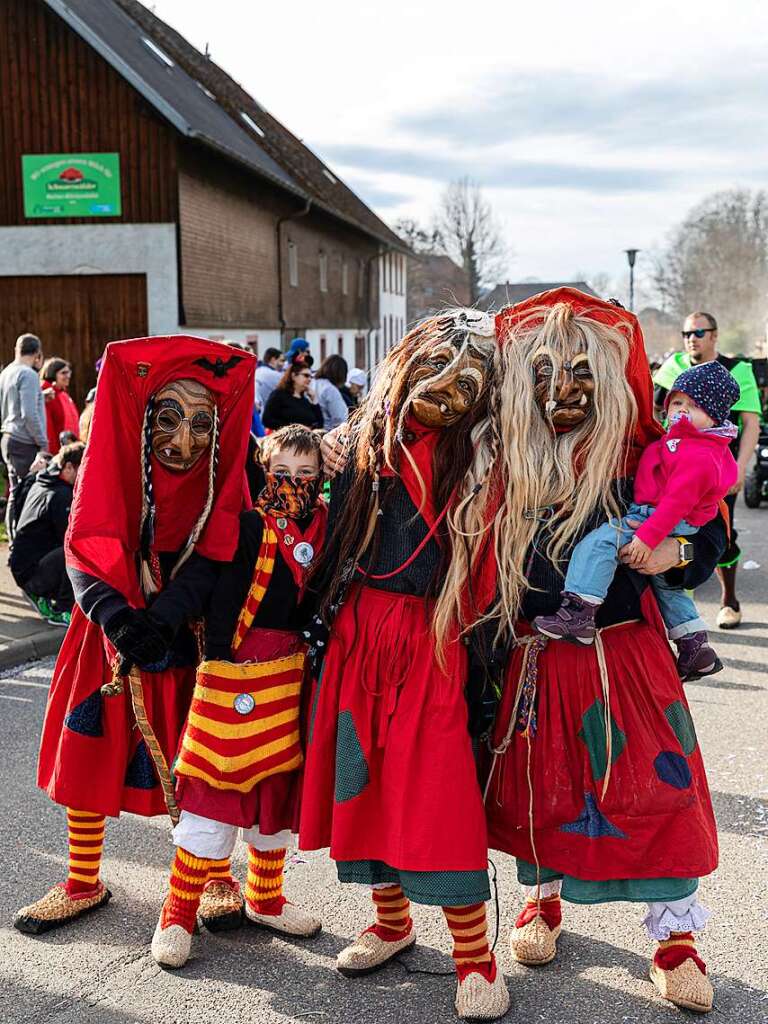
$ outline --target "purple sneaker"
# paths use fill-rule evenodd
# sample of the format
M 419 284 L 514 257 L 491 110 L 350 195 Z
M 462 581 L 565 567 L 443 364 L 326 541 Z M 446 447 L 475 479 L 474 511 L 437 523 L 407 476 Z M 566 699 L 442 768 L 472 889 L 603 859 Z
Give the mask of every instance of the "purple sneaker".
M 585 601 L 577 595 L 566 591 L 562 594 L 563 599 L 560 609 L 553 615 L 537 616 L 531 624 L 537 632 L 550 638 L 567 640 L 571 642 L 587 645 L 593 644 L 596 630 L 595 623 L 595 615 L 599 606 Z
M 680 638 L 675 641 L 678 650 L 677 669 L 682 681 L 690 681 L 719 672 L 724 668 L 714 649 L 708 644 L 708 634 L 704 631 L 699 631 Z

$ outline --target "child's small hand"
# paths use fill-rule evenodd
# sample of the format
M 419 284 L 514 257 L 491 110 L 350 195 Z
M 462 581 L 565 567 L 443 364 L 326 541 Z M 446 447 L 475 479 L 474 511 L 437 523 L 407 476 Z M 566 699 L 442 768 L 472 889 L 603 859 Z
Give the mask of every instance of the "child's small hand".
M 627 546 L 626 551 L 629 563 L 632 568 L 639 568 L 645 565 L 648 561 L 652 553 L 652 548 L 635 536 Z

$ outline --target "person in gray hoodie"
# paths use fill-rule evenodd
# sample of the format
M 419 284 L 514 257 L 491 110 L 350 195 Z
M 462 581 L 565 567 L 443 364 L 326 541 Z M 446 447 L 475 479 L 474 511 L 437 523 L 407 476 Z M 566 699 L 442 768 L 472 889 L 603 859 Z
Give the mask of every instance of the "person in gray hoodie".
M 47 451 L 48 444 L 44 400 L 38 373 L 43 361 L 42 343 L 36 335 L 22 333 L 16 341 L 15 358 L 0 374 L 0 450 L 8 471 L 9 497 L 6 512 L 6 524 L 12 523 L 12 508 L 15 489 L 29 470 L 38 453 Z

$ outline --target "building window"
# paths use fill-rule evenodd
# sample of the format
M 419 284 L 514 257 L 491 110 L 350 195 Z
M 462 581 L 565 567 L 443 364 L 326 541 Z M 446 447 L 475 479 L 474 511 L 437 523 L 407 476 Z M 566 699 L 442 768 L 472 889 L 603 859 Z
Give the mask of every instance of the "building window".
M 339 334 L 337 338 L 337 355 L 343 355 L 343 345 L 344 339 L 342 334 Z
M 360 259 L 358 261 L 358 282 L 357 291 L 358 299 L 364 299 L 365 271 L 366 266 L 364 260 Z
M 320 289 L 323 293 L 328 291 L 328 254 L 321 250 L 319 254 L 319 273 Z
M 320 340 L 320 359 L 321 363 L 325 360 L 326 356 L 327 346 L 327 340 L 325 335 L 321 335 Z
M 348 262 L 345 257 L 342 259 L 341 274 L 341 280 L 342 294 L 347 296 L 349 291 L 348 270 Z
M 379 333 L 378 330 L 375 334 L 375 345 L 374 366 L 378 366 L 379 361 L 380 357 L 379 342 Z
M 368 363 L 366 355 L 366 336 L 363 334 L 358 334 L 355 338 L 355 367 L 362 369 L 368 369 Z
M 299 281 L 299 271 L 298 248 L 295 242 L 289 240 L 288 245 L 288 261 L 289 283 L 291 287 L 298 287 Z

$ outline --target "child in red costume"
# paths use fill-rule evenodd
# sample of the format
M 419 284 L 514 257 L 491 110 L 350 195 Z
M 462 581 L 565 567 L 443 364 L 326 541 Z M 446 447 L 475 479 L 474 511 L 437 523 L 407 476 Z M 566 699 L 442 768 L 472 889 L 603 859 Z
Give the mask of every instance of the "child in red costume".
M 286 900 L 282 891 L 284 860 L 291 833 L 297 831 L 303 753 L 298 729 L 306 646 L 300 634 L 307 620 L 306 583 L 308 571 L 325 540 L 326 508 L 320 494 L 319 436 L 305 426 L 295 425 L 280 429 L 261 442 L 260 458 L 266 482 L 252 510 L 241 514 L 238 550 L 232 563 L 223 570 L 212 598 L 206 631 L 206 659 L 198 668 L 198 680 L 175 768 L 180 820 L 173 833 L 176 850 L 167 897 L 152 942 L 153 959 L 166 966 L 181 967 L 189 957 L 197 909 L 205 886 L 239 892 L 237 884 L 217 876 L 230 857 L 240 829 L 248 846 L 248 876 L 245 894 L 246 920 L 280 934 L 309 937 L 320 931 L 320 920 Z
M 737 430 L 728 420 L 729 409 L 739 398 L 739 387 L 732 375 L 718 362 L 709 362 L 690 368 L 679 377 L 665 404 L 671 422 L 666 436 L 649 445 L 641 456 L 634 484 L 634 499 L 620 521 L 610 520 L 587 535 L 574 548 L 566 574 L 561 608 L 553 615 L 536 617 L 533 626 L 541 635 L 588 644 L 595 640 L 595 612 L 604 599 L 618 563 L 618 549 L 628 544 L 629 564 L 636 569 L 646 565 L 652 552 L 666 536 L 690 537 L 718 514 L 718 504 L 737 480 L 738 470 L 729 446 Z M 691 597 L 680 586 L 670 586 L 661 575 L 650 578 L 669 636 L 679 646 L 678 669 L 682 680 L 696 679 L 722 670 L 722 665 L 707 639 L 706 628 Z
M 66 881 L 17 914 L 15 927 L 37 935 L 104 905 L 111 895 L 99 878 L 106 817 L 125 811 L 149 816 L 164 813 L 166 806 L 154 757 L 139 730 L 127 686 L 119 696 L 104 696 L 102 686 L 132 665 L 139 669 L 147 718 L 166 763 L 173 760 L 190 702 L 199 654 L 190 623 L 202 617 L 221 563 L 234 555 L 238 517 L 246 498 L 244 468 L 252 401 L 253 357 L 215 343 L 188 337 L 161 337 L 109 344 L 100 377 L 90 438 L 77 484 L 66 542 L 67 566 L 78 601 L 54 671 L 40 748 L 37 782 L 54 801 L 67 807 L 69 834 L 69 873 Z

